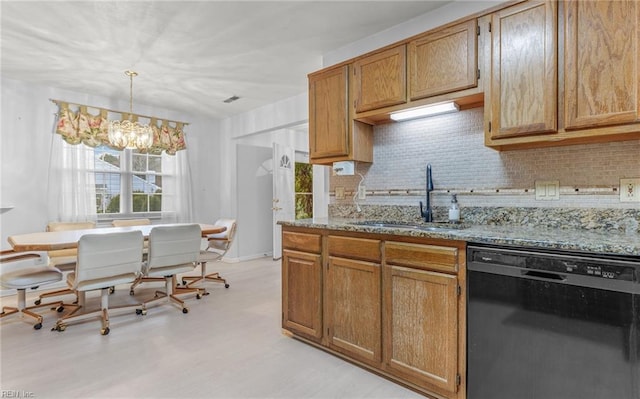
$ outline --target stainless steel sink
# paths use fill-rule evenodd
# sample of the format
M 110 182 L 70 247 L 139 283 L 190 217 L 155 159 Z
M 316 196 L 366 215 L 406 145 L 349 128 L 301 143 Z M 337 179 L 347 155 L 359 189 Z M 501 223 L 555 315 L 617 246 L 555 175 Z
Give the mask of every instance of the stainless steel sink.
M 414 229 L 426 231 L 432 231 L 455 230 L 463 228 L 463 225 L 452 224 L 444 222 L 432 222 L 428 224 L 417 224 L 400 222 L 390 221 L 364 221 L 352 223 L 356 225 L 366 226 L 387 228 L 410 229 Z

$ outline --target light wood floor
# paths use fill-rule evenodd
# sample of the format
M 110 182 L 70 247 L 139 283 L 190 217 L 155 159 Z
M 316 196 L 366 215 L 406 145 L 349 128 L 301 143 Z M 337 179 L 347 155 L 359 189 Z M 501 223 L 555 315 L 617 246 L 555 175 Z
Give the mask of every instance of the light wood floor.
M 210 295 L 200 300 L 188 300 L 189 314 L 182 314 L 178 307 L 166 305 L 150 308 L 146 317 L 127 314 L 111 317 L 111 334 L 102 337 L 98 319 L 69 325 L 65 332 L 50 331 L 57 317 L 55 312 L 46 311 L 44 327 L 38 332 L 16 315 L 3 319 L 0 328 L 0 396 L 44 398 L 411 398 L 422 398 L 418 394 L 313 347 L 283 335 L 280 327 L 281 299 L 280 262 L 265 258 L 236 264 L 212 263 L 228 280 L 231 287 L 226 289 L 220 285 L 208 283 Z M 127 287 L 119 287 L 110 299 L 112 306 L 151 296 L 157 285 L 147 284 L 136 291 L 136 297 L 129 296 Z M 15 296 L 1 298 L 4 304 L 14 304 Z M 99 306 L 98 297 L 88 301 Z

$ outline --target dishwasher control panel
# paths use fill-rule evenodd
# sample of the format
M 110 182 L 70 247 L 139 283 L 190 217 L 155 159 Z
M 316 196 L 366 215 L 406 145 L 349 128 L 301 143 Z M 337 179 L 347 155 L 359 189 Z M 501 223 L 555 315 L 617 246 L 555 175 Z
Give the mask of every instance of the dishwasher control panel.
M 480 264 L 490 264 L 546 272 L 562 274 L 579 275 L 606 279 L 640 283 L 640 260 L 623 260 L 618 257 L 595 256 L 578 254 L 569 254 L 565 252 L 553 253 L 555 252 L 522 249 L 500 248 L 475 248 L 471 247 L 468 261 Z

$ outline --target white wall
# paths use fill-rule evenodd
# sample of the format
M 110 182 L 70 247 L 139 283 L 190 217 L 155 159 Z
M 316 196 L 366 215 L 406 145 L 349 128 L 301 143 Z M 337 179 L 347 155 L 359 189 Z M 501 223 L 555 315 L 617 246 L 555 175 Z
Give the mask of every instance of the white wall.
M 241 198 L 238 194 L 238 188 L 239 170 L 246 166 L 238 164 L 237 145 L 243 145 L 270 148 L 274 142 L 292 147 L 298 151 L 308 152 L 308 135 L 306 129 L 299 129 L 307 123 L 308 107 L 308 97 L 306 92 L 298 95 L 264 107 L 226 119 L 221 122 L 221 133 L 224 137 L 221 144 L 220 165 L 221 191 L 220 214 L 226 217 L 238 219 L 238 212 L 242 201 L 251 201 L 249 198 Z M 227 254 L 227 258 L 246 259 L 260 256 L 264 256 L 264 252 L 256 249 L 270 247 L 272 240 L 272 232 L 265 230 L 261 223 L 256 223 L 249 220 L 238 223 L 238 238 Z M 260 243 L 244 242 L 240 238 L 246 236 L 240 234 L 241 229 L 260 229 L 263 233 L 258 235 Z M 251 205 L 244 202 L 243 207 Z
M 24 82 L 2 78 L 1 96 L 2 100 L 0 140 L 1 149 L 0 207 L 14 206 L 9 210 L 3 208 L 0 215 L 1 249 L 9 249 L 7 237 L 16 234 L 43 231 L 48 223 L 46 198 L 48 179 L 49 156 L 52 139 L 59 139 L 58 135 L 54 134 L 55 115 L 58 107 L 49 99 L 54 99 L 112 109 L 129 109 L 127 104 L 103 97 L 30 84 Z M 208 221 L 216 217 L 220 192 L 214 188 L 218 183 L 219 155 L 210 153 L 219 149 L 218 121 L 168 110 L 134 104 L 137 113 L 191 123 L 185 128 L 194 189 L 195 221 Z

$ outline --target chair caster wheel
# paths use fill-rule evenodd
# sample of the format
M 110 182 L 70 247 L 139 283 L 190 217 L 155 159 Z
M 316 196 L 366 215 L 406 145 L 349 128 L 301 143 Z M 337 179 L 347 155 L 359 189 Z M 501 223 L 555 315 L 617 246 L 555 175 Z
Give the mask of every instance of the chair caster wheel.
M 113 286 L 109 288 L 109 294 L 113 294 L 115 291 L 115 287 Z
M 184 280 L 182 280 L 182 284 L 183 286 L 188 284 L 187 283 L 185 280 Z
M 130 296 L 133 296 L 134 294 L 134 290 L 130 290 L 129 293 Z
M 108 327 L 101 329 L 101 335 L 108 335 L 110 331 L 109 327 Z
M 42 323 L 38 323 L 36 324 L 32 327 L 36 330 L 38 330 L 42 328 Z
M 202 298 L 202 295 L 201 294 L 197 294 L 196 296 L 196 300 L 197 298 L 198 300 Z
M 60 313 L 64 311 L 64 306 L 58 306 L 56 309 L 57 312 Z
M 53 331 L 57 331 L 61 332 L 65 330 L 66 329 L 66 325 L 62 324 L 57 324 L 50 330 Z
M 182 311 L 183 314 L 186 314 L 190 311 L 186 308 L 183 308 Z
M 230 285 L 229 284 L 225 284 L 225 288 L 229 288 Z
M 34 303 L 36 306 L 41 304 L 41 300 L 39 299 L 38 299 L 34 301 Z
M 142 315 L 142 309 L 136 309 L 135 311 L 136 315 Z

